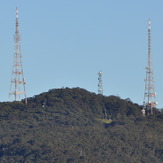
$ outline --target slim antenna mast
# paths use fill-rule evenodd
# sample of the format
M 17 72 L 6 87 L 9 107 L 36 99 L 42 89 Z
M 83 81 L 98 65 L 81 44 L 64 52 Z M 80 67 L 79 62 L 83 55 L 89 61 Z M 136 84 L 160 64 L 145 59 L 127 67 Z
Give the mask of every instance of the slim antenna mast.
M 98 73 L 98 94 L 99 94 L 103 95 L 103 91 L 102 78 L 102 73 L 100 70 Z M 105 106 L 104 108 L 104 114 L 106 120 L 107 118 L 107 112 Z
M 144 109 L 150 110 L 151 115 L 152 114 L 154 113 L 154 109 L 155 109 L 158 103 L 156 101 L 156 94 L 154 86 L 154 77 L 152 63 L 151 45 L 151 23 L 149 18 L 148 23 L 148 60 L 146 68 L 146 72 L 145 87 L 144 99 L 143 106 L 144 104 Z
M 102 81 L 102 73 L 101 70 L 98 74 L 98 94 L 103 94 L 103 90 Z
M 24 75 L 22 65 L 22 57 L 21 53 L 20 38 L 19 28 L 18 13 L 18 8 L 16 8 L 16 28 L 14 40 L 15 40 L 15 47 L 14 58 L 12 71 L 12 75 L 10 83 L 9 102 L 10 100 L 11 95 L 14 95 L 14 101 L 20 101 L 21 95 L 24 95 L 25 99 L 25 103 L 27 103 L 26 92 L 25 84 L 26 84 L 24 77 Z

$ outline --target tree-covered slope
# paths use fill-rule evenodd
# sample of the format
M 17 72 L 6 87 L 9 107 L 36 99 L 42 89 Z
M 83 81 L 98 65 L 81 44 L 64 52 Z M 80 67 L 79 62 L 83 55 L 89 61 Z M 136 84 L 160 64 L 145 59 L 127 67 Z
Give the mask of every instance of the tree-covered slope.
M 141 106 L 136 105 L 128 99 L 124 100 L 114 96 L 105 97 L 105 96 L 95 94 L 79 88 L 67 89 L 54 89 L 36 96 L 28 99 L 28 103 L 26 106 L 23 102 L 0 103 L 0 162 L 36 162 L 41 163 L 45 162 L 68 163 L 125 163 L 158 163 L 163 162 L 163 114 L 161 113 L 144 117 L 141 114 Z M 105 116 L 105 112 L 107 113 L 107 117 L 112 120 L 112 123 L 106 124 L 101 121 Z

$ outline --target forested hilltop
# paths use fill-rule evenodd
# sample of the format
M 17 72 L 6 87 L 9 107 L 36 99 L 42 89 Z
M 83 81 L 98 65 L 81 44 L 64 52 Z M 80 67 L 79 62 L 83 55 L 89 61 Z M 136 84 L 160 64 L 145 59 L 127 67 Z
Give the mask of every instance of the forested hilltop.
M 20 102 L 12 102 L 0 103 L 0 162 L 5 163 L 14 163 L 18 162 L 23 163 L 28 163 L 32 162 L 39 163 L 120 163 L 163 163 L 163 113 L 161 112 L 143 117 L 141 113 L 142 106 L 135 104 L 129 99 L 122 99 L 116 96 L 111 96 L 107 97 L 86 91 L 86 90 L 78 88 L 69 89 L 68 87 L 64 89 L 53 89 L 41 94 L 28 99 L 28 105 L 24 104 L 24 101 Z

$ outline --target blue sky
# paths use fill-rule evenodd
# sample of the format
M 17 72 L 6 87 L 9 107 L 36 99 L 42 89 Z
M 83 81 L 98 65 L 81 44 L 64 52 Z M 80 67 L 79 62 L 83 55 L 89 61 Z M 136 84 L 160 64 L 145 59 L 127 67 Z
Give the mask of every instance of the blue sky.
M 163 108 L 163 80 L 162 76 L 163 72 L 163 12 L 162 8 L 163 4 L 162 0 L 87 0 L 9 0 L 0 0 L 0 19 L 1 23 L 0 38 L 0 101 L 7 101 L 8 97 L 11 75 L 14 50 L 14 41 L 13 37 L 15 32 L 15 8 L 19 7 L 19 16 L 21 39 L 21 46 L 23 58 L 23 66 L 26 82 L 27 96 L 31 97 L 54 88 L 71 87 L 81 87 L 93 92 L 97 93 L 98 75 L 98 71 L 103 71 L 103 82 L 104 96 L 117 95 L 124 99 L 129 97 L 134 103 L 142 104 L 144 95 L 144 89 L 145 67 L 147 63 L 147 38 L 148 18 L 151 18 L 152 40 L 152 54 L 154 70 L 155 83 L 155 87 L 157 94 L 158 107 Z

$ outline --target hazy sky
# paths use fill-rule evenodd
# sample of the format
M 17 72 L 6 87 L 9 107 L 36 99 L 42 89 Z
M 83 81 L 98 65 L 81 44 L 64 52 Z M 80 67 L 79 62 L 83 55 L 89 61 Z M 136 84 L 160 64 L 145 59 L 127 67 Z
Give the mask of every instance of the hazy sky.
M 117 95 L 124 99 L 129 97 L 134 103 L 142 104 L 143 102 L 145 83 L 144 84 L 145 74 L 145 67 L 147 63 L 147 40 L 148 18 L 151 18 L 152 42 L 152 53 L 154 69 L 155 85 L 157 95 L 158 107 L 163 108 L 163 63 L 163 0 L 0 0 L 0 20 L 1 24 L 0 37 L 0 101 L 7 101 L 8 97 L 11 75 L 14 50 L 15 16 L 16 7 L 19 7 L 19 16 L 21 39 L 21 46 L 23 58 L 23 65 L 26 82 L 27 96 L 31 97 L 54 88 L 69 87 L 80 87 L 88 90 L 97 93 L 98 75 L 98 71 L 103 71 L 103 83 L 104 93 L 106 96 L 113 95 Z

